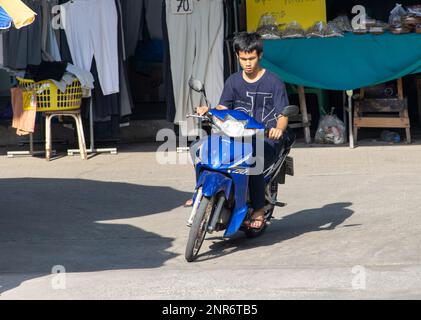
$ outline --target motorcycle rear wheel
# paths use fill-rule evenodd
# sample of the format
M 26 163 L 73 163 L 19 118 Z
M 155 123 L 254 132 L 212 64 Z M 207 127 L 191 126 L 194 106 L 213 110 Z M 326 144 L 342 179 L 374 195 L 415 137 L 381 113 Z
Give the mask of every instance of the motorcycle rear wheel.
M 210 198 L 203 196 L 200 203 L 194 218 L 192 225 L 190 229 L 188 241 L 186 247 L 185 254 L 185 258 L 189 263 L 195 260 L 204 240 L 206 234 L 209 221 L 213 209 L 214 203 L 214 197 Z

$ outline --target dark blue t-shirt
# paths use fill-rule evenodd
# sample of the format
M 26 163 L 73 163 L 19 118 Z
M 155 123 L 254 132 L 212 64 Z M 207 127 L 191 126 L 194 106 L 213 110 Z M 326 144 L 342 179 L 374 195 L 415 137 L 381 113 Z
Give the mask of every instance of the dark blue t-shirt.
M 249 83 L 245 81 L 242 75 L 242 71 L 232 74 L 226 81 L 219 104 L 230 109 L 243 111 L 247 113 L 258 121 L 264 124 L 266 128 L 272 128 L 276 127 L 277 121 L 283 110 L 289 103 L 285 85 L 275 74 L 266 69 L 264 75 L 257 81 L 253 83 Z

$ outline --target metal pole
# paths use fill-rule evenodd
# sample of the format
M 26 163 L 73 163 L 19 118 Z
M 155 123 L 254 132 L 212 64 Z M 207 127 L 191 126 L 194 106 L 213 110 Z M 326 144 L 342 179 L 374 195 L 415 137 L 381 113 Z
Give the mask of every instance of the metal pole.
M 350 147 L 351 149 L 355 148 L 354 141 L 352 123 L 353 123 L 352 118 L 352 102 L 353 90 L 347 90 L 346 92 L 348 96 L 348 114 L 349 132 L 349 141 Z

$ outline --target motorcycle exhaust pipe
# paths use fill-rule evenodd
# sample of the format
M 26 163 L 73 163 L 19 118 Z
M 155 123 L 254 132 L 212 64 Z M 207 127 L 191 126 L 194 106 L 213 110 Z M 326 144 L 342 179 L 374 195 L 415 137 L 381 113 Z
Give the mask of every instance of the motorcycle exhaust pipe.
M 225 197 L 223 196 L 221 196 L 218 200 L 218 202 L 216 208 L 212 217 L 211 223 L 208 226 L 207 231 L 208 233 L 212 233 L 215 230 L 217 222 L 221 213 L 222 209 L 222 207 L 225 201 Z

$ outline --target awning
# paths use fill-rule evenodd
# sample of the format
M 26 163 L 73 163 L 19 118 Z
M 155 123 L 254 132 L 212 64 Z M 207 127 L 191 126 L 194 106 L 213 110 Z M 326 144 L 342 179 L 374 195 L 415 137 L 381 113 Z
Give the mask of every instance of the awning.
M 20 0 L 0 0 L 0 5 L 4 10 L 11 18 L 15 27 L 19 29 L 32 23 L 35 19 L 36 13 L 33 11 Z
M 400 78 L 409 74 L 421 72 L 421 35 L 414 33 L 402 35 L 395 35 L 387 33 L 381 35 L 361 35 L 347 34 L 343 37 L 327 38 L 294 39 L 276 40 L 265 40 L 262 66 L 278 74 L 284 82 L 310 87 L 335 90 L 349 90 L 368 86 Z
M 7 14 L 1 6 L 0 9 L 0 31 L 2 30 L 9 29 L 11 26 L 12 21 L 11 17 Z

